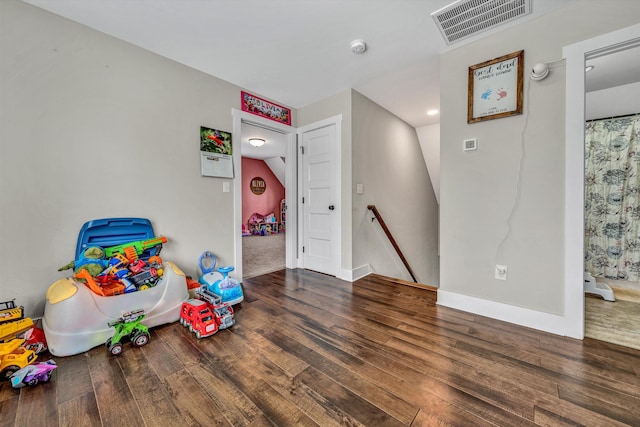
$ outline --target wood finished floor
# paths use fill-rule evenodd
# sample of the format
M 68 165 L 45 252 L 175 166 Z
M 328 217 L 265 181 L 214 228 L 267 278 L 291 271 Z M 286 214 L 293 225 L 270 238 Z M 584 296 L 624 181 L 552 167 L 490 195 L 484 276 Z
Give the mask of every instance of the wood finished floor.
M 112 358 L 102 346 L 80 355 L 56 359 L 59 366 L 50 383 L 14 391 L 7 382 L 0 385 L 0 425 L 5 426 L 240 426 L 333 425 L 356 426 L 566 426 L 571 425 L 600 426 L 640 425 L 640 351 L 589 339 L 580 342 L 434 305 L 435 293 L 397 284 L 372 275 L 353 284 L 312 272 L 289 270 L 245 280 L 245 301 L 237 311 L 235 327 L 199 341 L 177 323 L 154 328 L 150 344 L 138 350 L 126 345 L 123 355 Z
M 633 348 L 640 350 L 640 302 L 631 301 L 620 298 L 616 295 L 616 302 L 604 301 L 600 296 L 587 295 L 585 298 L 585 336 L 596 339 Z

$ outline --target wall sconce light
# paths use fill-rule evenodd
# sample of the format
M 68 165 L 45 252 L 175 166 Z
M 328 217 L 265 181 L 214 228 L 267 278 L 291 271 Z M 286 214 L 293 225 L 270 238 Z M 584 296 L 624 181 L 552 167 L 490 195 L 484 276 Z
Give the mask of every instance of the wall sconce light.
M 250 144 L 255 147 L 260 147 L 264 145 L 265 144 L 265 140 L 264 139 L 254 138 L 250 138 L 249 141 Z

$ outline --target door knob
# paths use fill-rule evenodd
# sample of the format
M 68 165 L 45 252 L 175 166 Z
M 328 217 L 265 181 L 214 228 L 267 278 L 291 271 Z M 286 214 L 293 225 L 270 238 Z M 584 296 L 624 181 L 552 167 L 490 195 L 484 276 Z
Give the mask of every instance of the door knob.
M 333 205 L 331 205 L 327 208 L 332 211 L 335 209 L 335 206 Z

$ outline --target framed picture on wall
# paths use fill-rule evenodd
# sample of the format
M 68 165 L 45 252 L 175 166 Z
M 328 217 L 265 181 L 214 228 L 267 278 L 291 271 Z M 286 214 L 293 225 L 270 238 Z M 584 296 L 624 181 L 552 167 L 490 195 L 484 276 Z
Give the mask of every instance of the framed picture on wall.
M 522 114 L 523 108 L 523 96 L 524 50 L 520 50 L 470 67 L 468 73 L 468 123 L 472 123 Z
M 241 90 L 241 106 L 242 110 L 289 126 L 291 125 L 291 110 L 287 108 L 271 102 Z
M 260 195 L 264 193 L 266 189 L 266 183 L 264 179 L 260 177 L 255 177 L 251 180 L 250 184 L 250 188 L 253 194 Z

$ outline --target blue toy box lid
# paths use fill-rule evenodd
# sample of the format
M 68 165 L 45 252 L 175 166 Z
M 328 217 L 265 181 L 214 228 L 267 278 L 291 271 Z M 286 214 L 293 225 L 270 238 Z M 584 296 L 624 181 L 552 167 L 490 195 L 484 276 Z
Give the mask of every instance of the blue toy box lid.
M 135 241 L 151 239 L 155 237 L 152 225 L 148 219 L 142 218 L 107 218 L 103 219 L 97 219 L 86 222 L 82 227 L 79 233 L 76 250 L 76 259 L 79 259 L 84 250 L 89 247 L 96 246 L 105 248 Z

